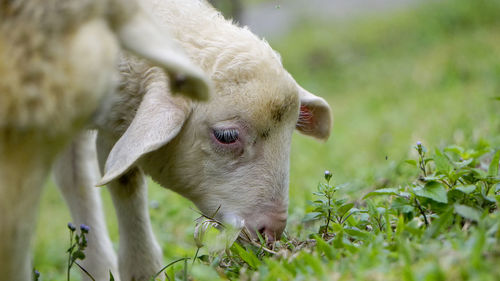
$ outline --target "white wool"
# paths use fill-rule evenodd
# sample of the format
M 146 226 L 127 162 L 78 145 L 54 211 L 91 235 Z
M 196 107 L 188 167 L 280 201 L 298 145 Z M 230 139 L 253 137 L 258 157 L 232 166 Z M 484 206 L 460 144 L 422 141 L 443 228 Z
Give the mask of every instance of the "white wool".
M 261 40 L 246 27 L 240 27 L 225 18 L 205 1 L 161 0 L 141 1 L 144 8 L 152 14 L 159 24 L 169 28 L 172 34 L 184 48 L 191 58 L 214 78 L 222 78 L 235 72 L 239 75 L 249 75 L 258 68 L 264 66 L 269 70 L 281 71 L 281 64 L 279 56 L 272 49 L 265 40 Z
M 103 96 L 113 91 L 118 81 L 116 65 L 119 45 L 157 64 L 174 76 L 178 74 L 185 79 L 178 88 L 185 94 L 198 99 L 206 98 L 211 88 L 203 72 L 192 64 L 182 51 L 168 39 L 168 34 L 152 23 L 138 7 L 134 0 L 0 0 L 0 278 L 11 281 L 24 281 L 30 279 L 31 271 L 29 246 L 35 223 L 37 207 L 44 181 L 55 157 L 86 124 L 98 107 Z M 100 256 L 107 261 L 103 263 L 88 262 L 97 266 L 111 265 L 94 275 L 99 281 L 109 277 L 109 270 L 117 272 L 111 246 L 109 242 L 99 244 L 107 248 L 92 256 Z M 93 181 L 85 176 L 72 179 L 76 189 Z M 72 210 L 95 210 L 84 203 L 82 208 L 73 206 Z M 92 198 L 97 198 L 93 193 L 75 192 L 75 196 L 85 194 Z M 76 219 L 100 217 L 98 216 L 79 216 Z

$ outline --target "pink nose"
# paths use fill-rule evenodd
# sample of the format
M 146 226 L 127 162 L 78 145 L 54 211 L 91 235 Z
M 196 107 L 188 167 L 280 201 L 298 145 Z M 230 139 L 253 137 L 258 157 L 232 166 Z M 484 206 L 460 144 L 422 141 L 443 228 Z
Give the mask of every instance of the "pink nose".
M 266 240 L 268 242 L 273 242 L 279 240 L 286 226 L 287 218 L 286 212 L 285 214 L 273 214 L 269 216 L 264 218 L 261 223 L 256 229 Z

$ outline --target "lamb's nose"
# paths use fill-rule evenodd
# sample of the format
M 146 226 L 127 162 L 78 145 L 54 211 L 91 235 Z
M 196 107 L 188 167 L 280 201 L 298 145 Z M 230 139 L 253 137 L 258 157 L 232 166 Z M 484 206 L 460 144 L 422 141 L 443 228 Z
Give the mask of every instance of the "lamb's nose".
M 287 217 L 286 213 L 284 214 L 274 214 L 267 217 L 260 226 L 257 230 L 266 240 L 269 244 L 280 239 L 281 235 L 286 227 Z

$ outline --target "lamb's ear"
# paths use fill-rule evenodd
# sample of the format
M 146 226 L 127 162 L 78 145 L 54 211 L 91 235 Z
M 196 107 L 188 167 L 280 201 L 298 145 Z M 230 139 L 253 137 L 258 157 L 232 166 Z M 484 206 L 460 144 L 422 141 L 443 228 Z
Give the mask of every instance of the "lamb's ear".
M 316 96 L 299 86 L 300 109 L 299 118 L 296 125 L 296 129 L 302 133 L 325 141 L 329 138 L 333 122 L 333 118 L 330 107 L 326 101 L 323 98 Z
M 129 170 L 137 161 L 140 157 L 161 147 L 166 144 L 178 134 L 182 127 L 190 112 L 190 102 L 186 99 L 180 96 L 174 97 L 166 95 L 164 91 L 149 91 L 145 95 L 140 105 L 134 118 L 129 127 L 113 147 L 105 163 L 104 176 L 97 185 L 99 186 L 104 185 L 119 177 Z
M 207 100 L 213 91 L 213 87 L 211 81 L 203 71 L 197 66 L 193 64 L 181 48 L 173 41 L 169 37 L 169 32 L 152 21 L 147 13 L 138 6 L 138 11 L 128 19 L 119 24 L 116 31 L 121 45 L 130 51 L 144 58 L 149 59 L 152 63 L 165 69 L 171 78 L 171 84 L 172 92 L 177 93 L 182 93 L 194 99 L 201 100 Z

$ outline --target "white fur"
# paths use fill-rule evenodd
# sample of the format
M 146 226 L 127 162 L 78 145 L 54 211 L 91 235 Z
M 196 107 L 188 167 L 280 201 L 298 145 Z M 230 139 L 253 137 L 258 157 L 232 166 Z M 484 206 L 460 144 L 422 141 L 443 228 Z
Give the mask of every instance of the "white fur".
M 187 55 L 209 75 L 217 91 L 208 103 L 197 103 L 175 95 L 169 90 L 170 78 L 159 69 L 129 55 L 123 57 L 120 64 L 121 75 L 120 92 L 106 100 L 107 107 L 101 111 L 94 124 L 98 132 L 97 148 L 103 176 L 99 184 L 109 184 L 119 223 L 120 237 L 120 274 L 122 281 L 146 280 L 162 267 L 161 253 L 151 230 L 147 208 L 146 187 L 143 177 L 146 173 L 163 186 L 173 190 L 192 200 L 204 214 L 212 216 L 220 206 L 217 218 L 227 223 L 244 222 L 252 232 L 263 228 L 265 236 L 276 237 L 283 231 L 287 218 L 289 158 L 292 133 L 295 127 L 304 133 L 323 140 L 328 138 L 332 122 L 330 108 L 326 102 L 301 88 L 283 68 L 279 56 L 265 41 L 259 39 L 247 29 L 238 27 L 227 21 L 204 1 L 190 0 L 150 0 L 140 2 L 153 16 L 160 25 L 171 27 L 172 36 L 186 51 Z M 213 129 L 231 128 L 238 130 L 240 139 L 232 146 L 220 144 L 214 139 Z
M 73 218 L 73 222 L 77 227 L 81 224 L 91 225 L 91 230 L 87 236 L 88 242 L 88 246 L 85 252 L 86 256 L 85 260 L 81 262 L 82 266 L 88 270 L 96 280 L 108 280 L 110 271 L 119 279 L 117 259 L 110 239 L 107 231 L 105 219 L 102 215 L 102 204 L 100 194 L 101 189 L 93 188 L 89 188 L 99 179 L 100 175 L 95 147 L 95 141 L 96 133 L 88 131 L 80 133 L 70 146 L 63 154 L 59 156 L 54 166 L 54 176 L 56 183 L 68 205 Z
M 0 214 L 0 279 L 12 281 L 31 279 L 31 270 L 29 245 L 34 228 L 37 207 L 44 180 L 57 154 L 82 128 L 98 108 L 103 96 L 114 89 L 116 82 L 116 62 L 119 45 L 161 66 L 175 78 L 174 88 L 192 97 L 202 99 L 207 97 L 211 89 L 203 71 L 191 64 L 189 60 L 166 35 L 164 30 L 153 24 L 133 0 L 67 0 L 48 0 L 41 2 L 27 0 L 0 1 Z M 78 179 L 61 178 L 62 185 L 76 184 L 73 196 L 82 196 L 81 202 L 66 196 L 77 221 L 88 220 L 94 224 L 96 236 L 103 237 L 107 236 L 103 221 L 99 218 L 100 204 L 94 191 L 81 189 L 92 180 L 93 174 L 80 166 Z M 111 270 L 116 270 L 109 241 L 101 237 L 97 242 L 104 247 L 103 252 Z

